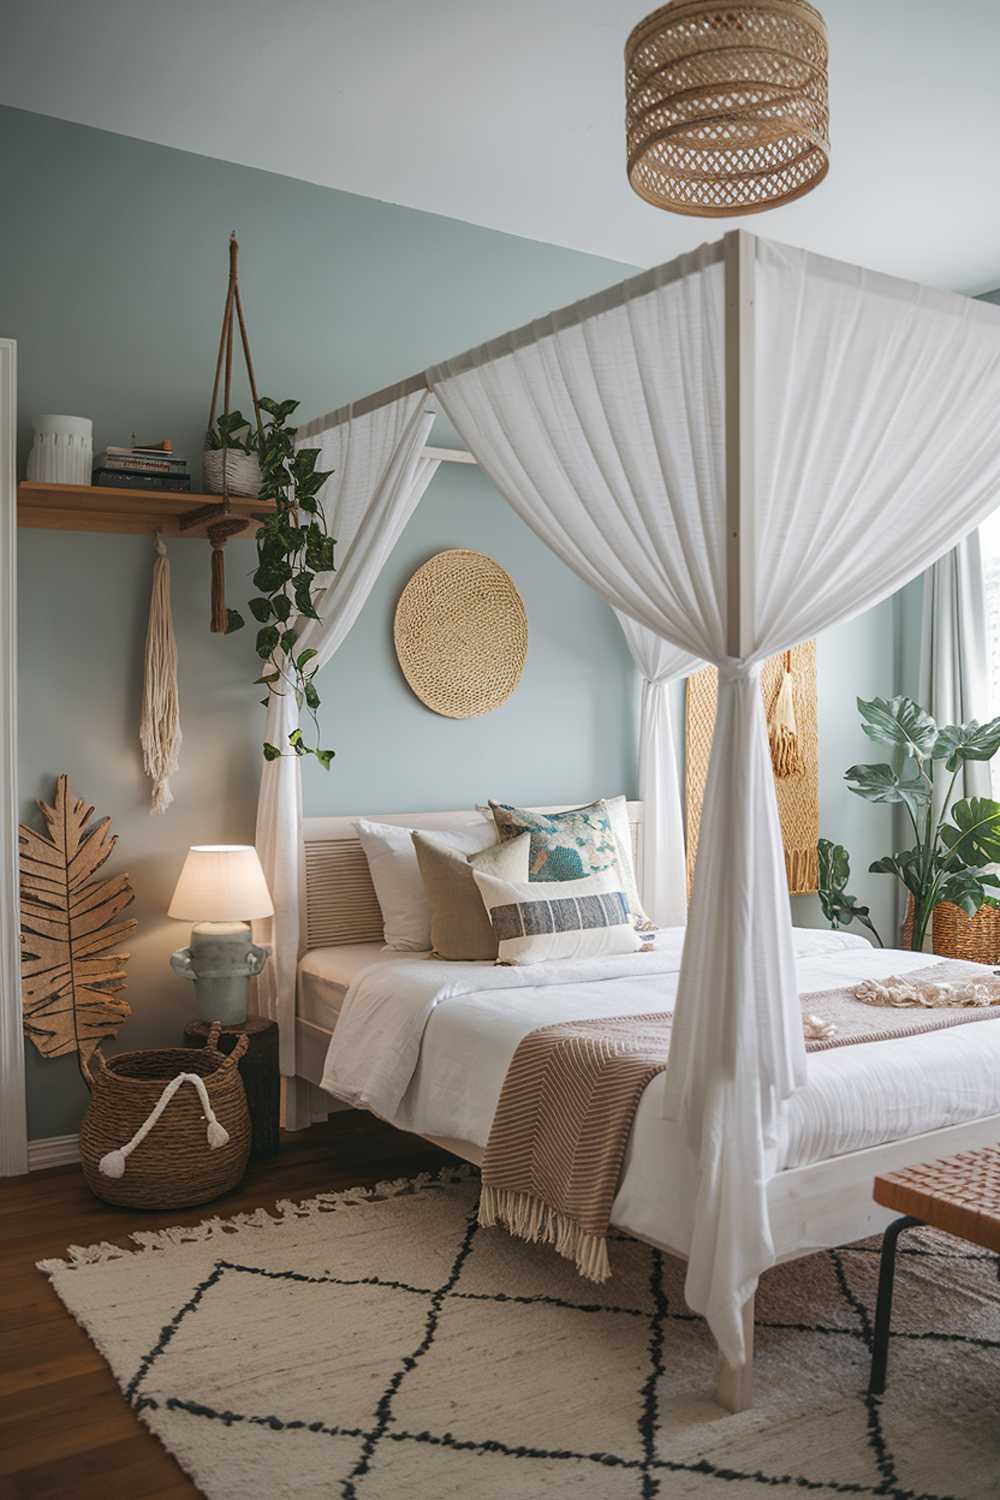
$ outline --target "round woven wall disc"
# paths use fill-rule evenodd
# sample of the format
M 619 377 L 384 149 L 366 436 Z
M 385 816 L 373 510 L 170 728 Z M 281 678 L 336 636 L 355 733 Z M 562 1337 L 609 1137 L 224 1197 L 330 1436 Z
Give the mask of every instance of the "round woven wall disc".
M 511 578 L 499 564 L 480 553 L 464 549 L 453 549 L 437 554 L 415 572 L 399 597 L 394 620 L 394 641 L 399 664 L 412 692 L 430 709 L 449 718 L 470 718 L 490 712 L 506 701 L 520 680 L 527 652 L 528 629 L 524 603 Z

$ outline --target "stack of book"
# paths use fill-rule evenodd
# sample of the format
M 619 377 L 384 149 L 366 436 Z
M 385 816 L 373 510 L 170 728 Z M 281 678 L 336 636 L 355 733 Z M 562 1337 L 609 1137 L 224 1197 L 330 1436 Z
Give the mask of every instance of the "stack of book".
M 190 492 L 191 479 L 186 459 L 174 455 L 170 439 L 156 444 L 106 448 L 94 467 L 93 482 L 95 486 L 183 492 Z

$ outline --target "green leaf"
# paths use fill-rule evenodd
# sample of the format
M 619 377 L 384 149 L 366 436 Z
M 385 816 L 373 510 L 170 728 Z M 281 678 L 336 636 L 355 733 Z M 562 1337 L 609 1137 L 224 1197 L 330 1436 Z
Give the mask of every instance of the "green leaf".
M 289 734 L 288 739 L 289 744 L 294 748 L 301 744 L 303 737 L 301 728 L 296 728 Z
M 251 612 L 258 621 L 263 623 L 268 621 L 272 612 L 271 602 L 267 598 L 260 596 L 249 599 L 249 607 Z
M 245 621 L 241 614 L 237 610 L 231 609 L 227 609 L 227 615 L 226 634 L 232 633 L 244 627 Z
M 901 778 L 888 764 L 854 765 L 845 772 L 845 780 L 851 783 L 850 790 L 865 799 L 876 803 L 905 804 L 913 814 L 930 801 L 930 789 L 924 778 L 916 774 Z
M 317 656 L 317 651 L 313 648 L 305 648 L 298 656 L 295 661 L 295 665 L 300 672 L 308 662 Z
M 266 660 L 272 655 L 279 643 L 280 635 L 276 626 L 264 626 L 257 634 L 256 641 L 256 652 L 259 658 Z
M 868 701 L 858 698 L 857 707 L 862 719 L 862 729 L 870 739 L 896 746 L 906 754 L 924 759 L 932 753 L 937 735 L 937 727 L 932 717 L 910 698 L 898 696 L 888 700 L 878 698 Z
M 282 753 L 277 747 L 270 743 L 264 741 L 263 748 L 263 754 L 266 761 L 273 761 L 280 758 Z
M 869 866 L 869 873 L 883 873 L 892 875 L 901 880 L 905 887 L 916 897 L 921 897 L 924 887 L 924 881 L 921 869 L 920 850 L 914 849 L 890 856 L 885 856 L 872 862 Z
M 306 681 L 304 688 L 304 695 L 307 706 L 314 711 L 320 706 L 320 697 L 318 692 L 314 685 L 311 681 Z
M 287 655 L 291 655 L 297 642 L 297 634 L 294 628 L 289 628 L 281 633 L 280 640 L 281 648 Z
M 854 921 L 870 930 L 882 947 L 882 940 L 870 918 L 870 908 L 862 905 L 844 889 L 850 874 L 850 865 L 848 852 L 845 847 L 820 838 L 817 845 L 819 868 L 818 896 L 824 914 L 834 930 L 849 925 Z
M 821 896 L 824 891 L 843 891 L 850 876 L 850 865 L 848 851 L 844 846 L 838 845 L 829 840 L 821 838 L 818 842 L 819 884 Z
M 325 770 L 329 770 L 331 762 L 335 754 L 334 750 L 324 749 L 315 749 L 314 754 L 316 759 Z
M 1000 862 L 1000 803 L 984 798 L 962 799 L 951 807 L 952 822 L 941 827 L 941 837 L 951 857 L 965 865 L 975 867 Z
M 277 671 L 266 673 L 254 680 L 254 685 L 265 685 L 269 686 L 280 679 L 280 673 Z
M 288 619 L 291 611 L 291 602 L 285 594 L 278 594 L 270 602 L 273 613 L 276 619 L 282 623 Z
M 933 751 L 933 758 L 946 760 L 946 770 L 954 773 L 964 761 L 989 761 L 1000 748 L 1000 716 L 982 725 L 974 720 L 962 725 L 949 725 L 940 729 Z
M 974 917 L 986 899 L 986 893 L 981 880 L 969 870 L 965 870 L 951 876 L 941 887 L 939 893 L 939 900 L 949 902 L 959 907 L 970 919 Z

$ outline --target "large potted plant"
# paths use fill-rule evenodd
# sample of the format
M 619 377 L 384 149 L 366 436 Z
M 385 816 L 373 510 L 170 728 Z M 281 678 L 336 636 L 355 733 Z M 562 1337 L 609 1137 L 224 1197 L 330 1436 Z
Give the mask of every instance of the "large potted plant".
M 1000 748 L 1000 719 L 939 727 L 929 713 L 910 698 L 901 696 L 890 699 L 857 700 L 863 731 L 872 741 L 892 747 L 894 763 L 852 765 L 844 775 L 851 791 L 869 802 L 902 806 L 913 834 L 913 846 L 879 858 L 869 866 L 870 872 L 895 876 L 912 899 L 911 947 L 923 949 L 931 916 L 938 903 L 951 903 L 972 919 L 986 903 L 997 904 L 991 892 L 1000 887 L 1000 878 L 990 867 L 1000 860 L 1000 803 L 988 798 L 954 798 L 958 778 L 967 761 L 990 761 Z M 845 926 L 855 919 L 874 932 L 868 910 L 845 892 L 850 864 L 843 846 L 820 840 L 820 901 L 833 926 Z M 934 795 L 945 777 L 943 796 Z

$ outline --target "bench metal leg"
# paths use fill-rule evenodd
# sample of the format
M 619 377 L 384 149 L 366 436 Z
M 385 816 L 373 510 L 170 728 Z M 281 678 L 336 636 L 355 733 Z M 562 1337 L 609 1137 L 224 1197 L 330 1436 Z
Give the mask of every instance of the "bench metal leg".
M 869 1393 L 875 1395 L 882 1395 L 885 1391 L 897 1243 L 900 1233 L 905 1229 L 922 1225 L 922 1221 L 914 1217 L 904 1216 L 892 1222 L 884 1231 L 881 1253 L 878 1292 L 873 1341 Z

